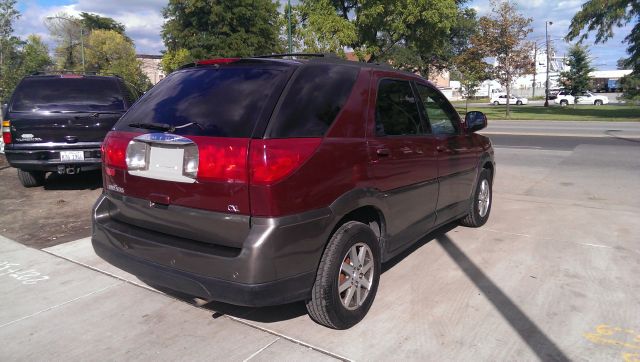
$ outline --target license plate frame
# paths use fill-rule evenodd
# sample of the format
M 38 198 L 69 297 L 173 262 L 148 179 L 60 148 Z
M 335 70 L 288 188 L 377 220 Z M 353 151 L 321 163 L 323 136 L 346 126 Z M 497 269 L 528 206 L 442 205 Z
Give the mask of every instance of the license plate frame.
M 60 160 L 63 161 L 83 161 L 85 160 L 84 155 L 84 151 L 60 151 Z

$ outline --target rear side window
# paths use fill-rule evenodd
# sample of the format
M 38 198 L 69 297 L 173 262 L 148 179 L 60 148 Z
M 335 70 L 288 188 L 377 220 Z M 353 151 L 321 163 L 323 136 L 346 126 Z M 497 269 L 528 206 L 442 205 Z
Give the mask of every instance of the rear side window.
M 380 81 L 378 88 L 376 104 L 376 136 L 393 135 L 417 135 L 429 133 L 421 120 L 418 110 L 417 102 L 409 81 L 385 79 Z
M 322 137 L 331 125 L 344 105 L 352 89 L 358 74 L 358 68 L 350 66 L 343 66 L 319 64 L 303 66 L 294 77 L 292 83 L 280 104 L 279 109 L 270 123 L 267 133 L 267 137 L 272 138 L 301 137 Z
M 11 106 L 11 111 L 18 112 L 57 111 L 122 111 L 126 108 L 122 93 L 115 79 L 109 78 L 86 78 L 33 77 L 23 79 L 13 94 Z
M 196 121 L 197 125 L 190 125 L 176 130 L 175 134 L 223 137 L 250 137 L 263 109 L 274 89 L 279 86 L 284 75 L 284 71 L 276 68 L 223 67 L 217 68 L 208 67 L 190 69 L 173 73 L 155 86 L 141 98 L 117 124 L 116 130 L 130 130 L 129 125 L 133 123 L 158 123 L 179 127 Z

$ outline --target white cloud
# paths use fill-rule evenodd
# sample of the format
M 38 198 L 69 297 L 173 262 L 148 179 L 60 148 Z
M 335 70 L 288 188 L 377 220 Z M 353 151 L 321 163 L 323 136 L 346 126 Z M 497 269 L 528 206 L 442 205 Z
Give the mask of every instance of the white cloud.
M 27 0 L 19 7 L 22 15 L 15 25 L 16 35 L 24 38 L 30 34 L 39 34 L 50 46 L 52 50 L 55 45 L 54 40 L 50 37 L 44 23 L 45 18 L 62 12 L 72 15 L 77 15 L 83 12 L 95 13 L 104 16 L 110 17 L 125 25 L 127 35 L 133 39 L 138 53 L 160 54 L 164 47 L 160 34 L 163 21 L 161 10 L 166 4 L 166 0 L 79 0 L 75 3 L 61 6 L 42 6 L 31 0 Z

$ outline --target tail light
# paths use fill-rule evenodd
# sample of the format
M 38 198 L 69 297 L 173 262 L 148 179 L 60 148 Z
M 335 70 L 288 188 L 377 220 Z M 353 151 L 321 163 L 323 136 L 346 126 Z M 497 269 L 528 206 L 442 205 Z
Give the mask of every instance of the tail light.
M 10 121 L 6 120 L 5 120 L 3 121 L 2 122 L 2 136 L 4 144 L 8 144 L 12 143 L 12 139 L 10 129 Z
M 257 140 L 252 141 L 250 156 L 251 174 L 251 184 L 272 184 L 286 177 L 308 160 L 320 144 L 322 139 L 320 138 L 292 138 L 288 139 L 279 139 Z
M 127 169 L 126 154 L 128 144 L 133 137 L 133 135 L 112 132 L 108 134 L 103 143 L 102 148 L 102 152 L 103 162 L 106 167 L 111 167 L 121 169 Z
M 244 182 L 248 182 L 247 167 L 247 156 L 249 143 L 249 139 L 233 138 L 215 138 L 196 136 L 190 137 L 198 146 L 197 161 L 193 161 L 197 167 L 197 180 L 204 181 Z M 186 172 L 190 162 L 186 158 L 187 154 L 185 154 L 184 172 Z

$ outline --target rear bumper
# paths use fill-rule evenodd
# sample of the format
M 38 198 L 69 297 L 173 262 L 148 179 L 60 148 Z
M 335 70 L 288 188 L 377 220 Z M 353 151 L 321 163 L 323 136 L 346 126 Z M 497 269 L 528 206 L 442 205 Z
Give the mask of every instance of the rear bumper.
M 239 248 L 217 245 L 214 239 L 209 243 L 179 237 L 125 223 L 111 216 L 109 198 L 102 194 L 94 207 L 92 243 L 97 254 L 110 263 L 148 282 L 198 297 L 246 306 L 264 306 L 282 304 L 307 299 L 314 283 L 317 267 L 330 231 L 331 213 L 327 210 L 318 210 L 298 215 L 275 218 L 252 218 L 249 232 Z M 222 220 L 235 215 L 211 212 L 211 217 Z
M 48 171 L 53 172 L 57 171 L 59 166 L 76 167 L 80 168 L 82 171 L 97 170 L 101 168 L 101 151 L 100 147 L 101 143 L 77 145 L 72 144 L 56 145 L 37 145 L 37 147 L 27 148 L 22 147 L 18 148 L 13 145 L 6 145 L 5 150 L 5 155 L 9 164 L 13 167 L 29 171 Z M 84 160 L 80 161 L 61 161 L 60 156 L 61 151 L 84 151 Z

